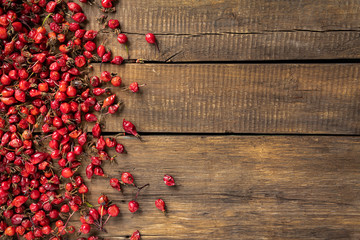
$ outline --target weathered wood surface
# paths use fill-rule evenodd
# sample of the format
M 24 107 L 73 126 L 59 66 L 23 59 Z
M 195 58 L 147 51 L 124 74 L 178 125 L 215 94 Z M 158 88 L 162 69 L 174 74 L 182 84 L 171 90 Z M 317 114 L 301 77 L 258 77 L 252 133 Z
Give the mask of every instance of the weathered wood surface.
M 273 1 L 261 0 L 257 1 L 241 0 L 234 1 L 216 0 L 207 0 L 203 1 L 193 0 L 182 1 L 178 0 L 171 1 L 163 0 L 146 1 L 134 0 L 121 0 L 116 5 L 117 13 L 106 14 L 110 17 L 120 20 L 122 31 L 128 34 L 130 45 L 130 56 L 133 60 L 139 58 L 155 61 L 172 61 L 176 62 L 189 61 L 232 61 L 255 60 L 321 59 L 360 58 L 359 24 L 360 20 L 360 2 L 356 0 L 322 0 L 314 2 L 310 0 L 298 1 Z M 110 46 L 114 54 L 126 57 L 125 48 L 116 41 L 116 34 L 110 35 L 106 33 L 100 35 L 100 41 L 107 39 L 106 45 Z M 93 20 L 88 23 L 88 28 L 101 30 L 101 26 L 94 19 L 102 14 L 96 6 L 84 6 L 84 10 Z M 152 31 L 158 39 L 161 51 L 157 52 L 154 46 L 147 43 L 143 35 Z
M 231 132 L 236 133 L 285 133 L 360 134 L 360 87 L 359 64 L 284 64 L 280 65 L 272 64 L 223 64 L 219 65 L 211 64 L 127 64 L 122 66 L 104 65 L 101 69 L 116 73 L 123 78 L 124 85 L 128 87 L 131 82 L 137 81 L 141 84 L 146 84 L 141 93 L 136 94 L 125 92 L 119 88 L 113 89 L 124 102 L 125 106 L 122 112 L 115 115 L 106 117 L 106 132 L 117 132 L 122 131 L 122 119 L 125 118 L 135 123 L 140 132 L 215 133 Z M 100 75 L 99 70 L 99 65 L 95 65 L 94 74 Z
M 100 192 L 105 193 L 121 207 L 121 216 L 110 220 L 107 229 L 111 239 L 123 239 L 137 229 L 141 231 L 144 239 L 304 239 L 360 239 L 360 157 L 360 137 L 337 137 L 277 136 L 146 136 L 143 143 L 133 137 L 122 137 L 117 139 L 126 146 L 129 154 L 117 156 L 117 164 L 105 163 L 104 167 L 109 177 L 119 177 L 121 171 L 132 171 L 139 186 L 150 182 L 150 187 L 142 191 L 139 199 L 141 213 L 131 214 L 127 209 L 127 203 L 135 196 L 130 187 L 124 187 L 124 195 L 117 192 L 108 185 L 108 179 L 95 178 L 88 185 L 90 189 L 89 200 L 95 202 Z M 160 197 L 166 201 L 169 213 L 165 217 L 154 205 L 154 201 Z M 178 183 L 176 188 L 167 187 L 162 181 L 163 174 L 172 174 Z

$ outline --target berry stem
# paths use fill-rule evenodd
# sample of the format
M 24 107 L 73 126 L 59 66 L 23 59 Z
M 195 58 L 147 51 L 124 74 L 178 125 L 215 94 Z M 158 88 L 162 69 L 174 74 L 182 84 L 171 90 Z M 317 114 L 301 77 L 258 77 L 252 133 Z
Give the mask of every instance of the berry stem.
M 136 196 L 135 195 L 135 200 L 136 200 L 141 190 L 146 187 L 150 185 L 151 184 L 146 184 L 141 187 L 137 187 L 134 183 L 135 188 L 136 186 L 138 190 Z
M 53 13 L 51 13 L 47 15 L 43 21 L 42 26 L 44 25 L 46 21 L 52 14 Z
M 101 206 L 100 220 L 100 226 L 102 227 L 103 226 L 102 224 L 103 212 L 103 208 L 105 207 Z
M 129 50 L 127 44 L 125 42 L 125 48 L 127 52 L 128 58 L 129 59 L 130 59 Z
M 69 223 L 69 222 L 71 218 L 75 212 L 74 210 L 69 216 L 64 226 L 64 227 L 60 233 L 60 236 L 66 228 L 68 223 Z
M 105 224 L 106 226 L 106 224 L 110 218 L 111 217 L 110 214 L 104 223 L 103 222 L 102 228 L 102 230 Z
M 155 45 L 159 52 L 160 52 L 160 51 L 157 41 L 155 41 Z

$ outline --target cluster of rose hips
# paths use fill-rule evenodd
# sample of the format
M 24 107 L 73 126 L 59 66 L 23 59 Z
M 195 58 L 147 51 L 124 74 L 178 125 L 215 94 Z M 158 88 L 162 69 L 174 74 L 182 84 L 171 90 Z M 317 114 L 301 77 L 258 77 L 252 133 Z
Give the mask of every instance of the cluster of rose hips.
M 23 237 L 28 240 L 37 238 L 60 239 L 63 235 L 76 233 L 75 226 L 69 226 L 69 221 L 74 214 L 86 210 L 84 196 L 89 190 L 78 171 L 80 165 L 87 164 L 85 171 L 86 177 L 105 176 L 101 164 L 113 158 L 108 155 L 107 150 L 113 147 L 117 153 L 125 153 L 124 146 L 114 138 L 102 136 L 101 116 L 107 114 L 116 114 L 122 104 L 109 89 L 101 86 L 109 82 L 114 87 L 122 87 L 122 78 L 103 70 L 100 77 L 87 77 L 91 68 L 90 63 L 99 61 L 118 65 L 123 63 L 123 58 L 119 56 L 112 57 L 111 51 L 94 42 L 99 32 L 92 30 L 85 30 L 86 17 L 80 5 L 74 2 L 60 0 L 56 1 L 40 0 L 0 0 L 0 77 L 0 226 L 0 235 Z M 100 218 L 96 219 L 92 216 L 95 225 L 102 231 L 106 221 L 101 220 L 106 210 L 108 217 L 116 215 L 117 207 L 105 201 L 99 212 Z M 135 127 L 131 122 L 123 119 L 123 128 L 126 133 L 139 137 Z M 81 127 L 84 122 L 95 122 L 91 137 Z M 84 216 L 79 232 L 88 233 L 89 218 Z M 140 84 L 134 82 L 127 89 L 135 93 L 139 91 Z M 110 29 L 119 28 L 119 22 L 114 20 L 108 23 Z M 108 8 L 112 8 L 112 0 L 102 0 Z M 150 43 L 156 43 L 155 36 L 149 36 Z M 99 238 L 92 236 L 87 240 L 94 240 Z M 34 134 L 38 130 L 42 134 Z
M 84 234 L 85 234 L 89 233 L 91 229 L 91 225 L 92 225 L 96 226 L 98 230 L 106 232 L 105 228 L 104 227 L 110 218 L 111 217 L 117 217 L 120 212 L 120 210 L 116 204 L 111 203 L 106 195 L 102 195 L 98 198 L 98 202 L 99 206 L 98 209 L 92 208 L 91 208 L 87 211 L 84 212 L 80 219 L 80 220 L 82 224 L 80 228 L 80 232 Z

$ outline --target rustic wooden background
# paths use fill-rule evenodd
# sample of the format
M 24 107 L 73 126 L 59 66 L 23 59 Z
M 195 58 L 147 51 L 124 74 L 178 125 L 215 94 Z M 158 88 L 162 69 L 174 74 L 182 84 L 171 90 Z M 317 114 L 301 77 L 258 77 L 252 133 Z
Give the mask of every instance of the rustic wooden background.
M 360 64 L 360 0 L 238 0 L 234 1 L 224 0 L 120 0 L 116 5 L 117 12 L 107 15 L 120 21 L 122 30 L 129 38 L 130 59 L 144 59 L 144 64 L 129 63 L 119 66 L 102 65 L 102 68 L 119 74 L 127 86 L 134 80 L 146 85 L 139 95 L 118 91 L 125 103 L 125 108 L 119 115 L 106 117 L 106 133 L 112 135 L 122 131 L 121 122 L 124 117 L 134 122 L 143 136 L 144 142 L 128 136 L 118 138 L 128 149 L 128 154 L 119 156 L 116 164 L 108 164 L 104 168 L 109 176 L 118 178 L 121 171 L 131 171 L 140 184 L 150 183 L 150 187 L 144 190 L 139 198 L 141 211 L 132 215 L 127 209 L 127 203 L 134 194 L 126 188 L 123 196 L 110 188 L 107 179 L 92 179 L 90 201 L 94 201 L 101 191 L 121 206 L 121 215 L 109 222 L 107 239 L 127 239 L 137 228 L 146 239 L 360 239 Z M 105 40 L 115 55 L 127 56 L 125 49 L 117 42 L 115 33 L 101 33 L 99 42 Z M 102 14 L 96 6 L 83 7 L 90 17 L 89 28 L 101 30 L 95 19 Z M 154 33 L 158 39 L 160 52 L 145 41 L 144 36 L 148 31 Z M 155 208 L 154 202 L 159 196 L 167 202 L 168 212 L 165 216 Z M 167 173 L 175 176 L 177 188 L 169 188 L 162 183 L 162 176 Z M 95 73 L 99 73 L 99 64 L 94 64 Z

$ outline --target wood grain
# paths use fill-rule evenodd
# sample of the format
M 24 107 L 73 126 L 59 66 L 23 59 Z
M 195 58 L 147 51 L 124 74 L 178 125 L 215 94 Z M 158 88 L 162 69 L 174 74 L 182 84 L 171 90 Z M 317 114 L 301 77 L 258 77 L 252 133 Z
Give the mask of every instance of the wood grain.
M 356 0 L 340 1 L 336 0 L 304 1 L 273 1 L 261 0 L 257 1 L 241 0 L 234 1 L 214 0 L 206 0 L 202 1 L 192 0 L 183 1 L 177 0 L 173 1 L 159 0 L 150 1 L 130 0 L 122 0 L 116 6 L 117 12 L 108 14 L 109 18 L 114 18 L 120 21 L 122 31 L 128 34 L 130 45 L 130 58 L 135 59 L 140 58 L 153 61 L 171 61 L 175 62 L 192 61 L 233 61 L 256 60 L 319 59 L 360 58 L 359 39 L 360 3 Z M 110 46 L 115 55 L 127 56 L 126 51 L 116 40 L 116 34 L 102 33 L 99 42 L 107 38 L 106 45 Z M 154 46 L 146 43 L 143 35 L 152 31 L 157 37 L 161 49 L 160 53 L 156 51 Z M 87 15 L 97 17 L 103 14 L 96 6 L 83 6 Z M 100 30 L 101 26 L 93 19 L 86 27 Z
M 360 65 L 353 64 L 250 64 L 127 64 L 122 66 L 103 65 L 102 69 L 116 73 L 123 78 L 123 82 L 126 86 L 135 81 L 146 85 L 140 94 L 125 92 L 119 88 L 113 89 L 125 104 L 124 110 L 120 113 L 105 118 L 107 128 L 103 131 L 112 132 L 122 131 L 122 119 L 126 118 L 134 123 L 140 132 L 152 132 L 165 133 L 169 132 L 184 133 L 222 133 L 226 132 L 241 133 L 280 133 L 331 134 L 360 134 L 360 102 L 359 75 Z M 99 75 L 99 65 L 95 65 L 94 74 Z
M 105 163 L 104 168 L 109 177 L 119 177 L 122 171 L 132 171 L 138 185 L 150 183 L 150 187 L 143 190 L 139 198 L 141 212 L 133 215 L 127 210 L 127 203 L 135 194 L 130 187 L 124 187 L 124 194 L 118 193 L 108 185 L 108 179 L 96 178 L 91 181 L 89 201 L 95 202 L 101 191 L 121 207 L 121 216 L 110 220 L 107 229 L 112 239 L 123 239 L 137 229 L 144 235 L 143 239 L 358 239 L 360 235 L 360 197 L 360 158 L 360 137 L 350 137 L 264 136 L 146 136 L 143 143 L 132 137 L 121 137 L 117 139 L 126 146 L 129 154 L 117 156 L 117 164 Z M 160 197 L 166 201 L 169 213 L 165 216 L 155 208 L 154 201 Z M 176 188 L 167 187 L 162 181 L 163 174 L 172 174 L 178 183 Z

